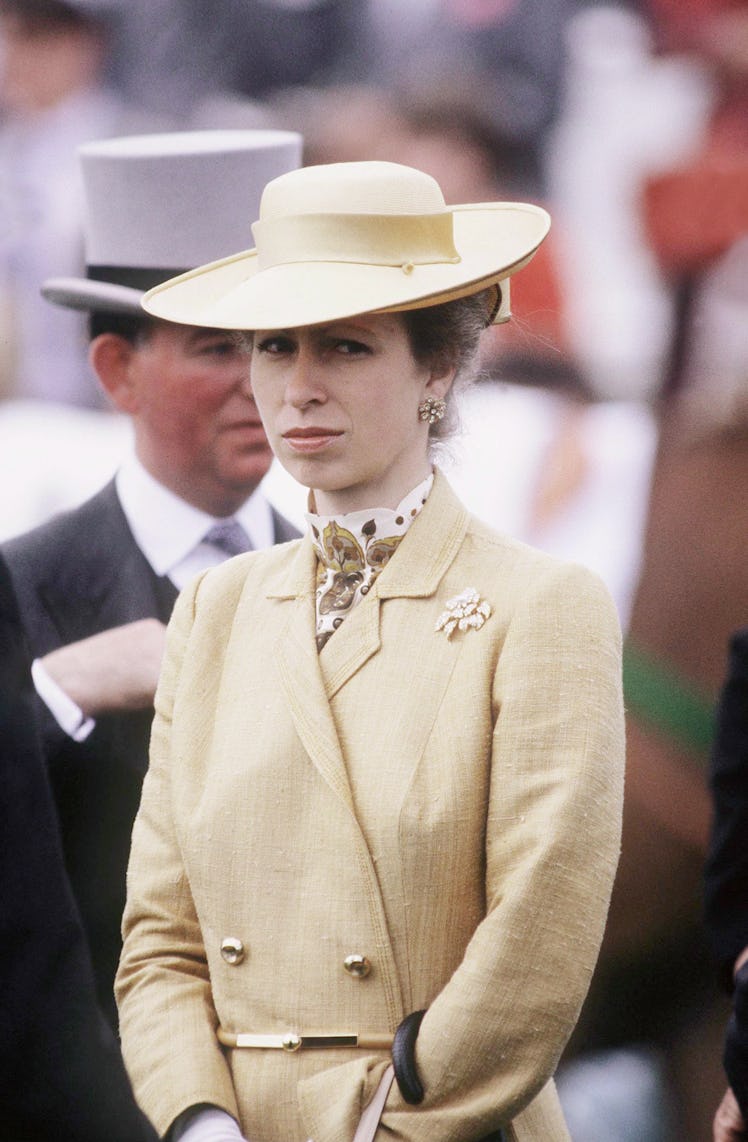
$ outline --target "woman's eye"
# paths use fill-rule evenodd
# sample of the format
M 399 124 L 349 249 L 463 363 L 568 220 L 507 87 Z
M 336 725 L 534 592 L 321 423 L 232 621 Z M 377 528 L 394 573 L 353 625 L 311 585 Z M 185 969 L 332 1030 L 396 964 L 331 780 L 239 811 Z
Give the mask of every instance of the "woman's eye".
M 336 350 L 344 355 L 364 355 L 370 352 L 369 347 L 363 343 L 352 339 L 341 339 L 335 343 Z

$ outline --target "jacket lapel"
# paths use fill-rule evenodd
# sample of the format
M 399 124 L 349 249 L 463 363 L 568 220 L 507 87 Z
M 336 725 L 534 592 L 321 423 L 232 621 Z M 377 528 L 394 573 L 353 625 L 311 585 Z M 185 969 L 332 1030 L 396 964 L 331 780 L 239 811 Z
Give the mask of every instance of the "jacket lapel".
M 427 503 L 404 537 L 397 554 L 378 577 L 368 597 L 351 611 L 337 632 L 326 644 L 319 656 L 327 697 L 331 700 L 339 691 L 381 648 L 381 606 L 388 599 L 429 597 L 436 592 L 444 574 L 459 550 L 467 528 L 468 514 L 453 494 L 445 478 L 437 470 L 433 487 Z
M 276 657 L 282 688 L 298 734 L 308 754 L 324 779 L 353 812 L 352 799 L 340 743 L 323 681 L 315 639 L 315 620 L 314 591 L 316 559 L 310 539 L 307 535 L 302 542 L 285 584 L 269 597 L 285 599 L 290 613 L 276 646 Z
M 436 593 L 445 574 L 458 553 L 466 534 L 470 516 L 453 492 L 443 474 L 437 469 L 432 490 L 423 509 L 408 530 L 395 557 L 388 564 L 376 582 L 376 591 L 381 600 L 398 597 L 427 598 Z
M 80 549 L 71 546 L 52 579 L 39 583 L 39 593 L 64 642 L 80 639 L 92 633 L 148 616 L 159 617 L 159 608 L 155 588 L 155 576 L 136 544 L 122 511 L 114 486 L 110 484 L 86 506 L 86 517 L 81 516 L 78 533 L 81 537 Z
M 326 644 L 319 656 L 319 664 L 327 698 L 331 699 L 350 679 L 381 648 L 379 599 L 374 588 L 364 601 L 354 608 L 339 628 Z
M 422 512 L 410 527 L 395 558 L 385 567 L 367 598 L 353 610 L 319 654 L 316 648 L 314 599 L 316 563 L 313 545 L 306 535 L 283 584 L 269 596 L 287 600 L 291 613 L 277 646 L 276 654 L 285 695 L 301 740 L 323 777 L 347 804 L 353 807 L 345 762 L 329 701 L 381 648 L 381 609 L 388 599 L 428 597 L 434 594 L 463 541 L 470 516 L 453 494 L 445 478 L 437 471 L 432 491 Z
M 315 599 L 316 558 L 309 535 L 305 536 L 282 583 L 268 597 L 284 601 L 290 612 L 274 648 L 281 686 L 299 738 L 316 769 L 348 809 L 359 856 L 358 865 L 368 884 L 367 896 L 378 937 L 380 965 L 391 1024 L 395 1026 L 404 1014 L 402 993 L 376 867 L 353 799 L 347 767 L 330 701 L 381 649 L 380 623 L 386 600 L 402 597 L 428 597 L 434 594 L 463 541 L 469 517 L 438 472 L 428 502 L 402 541 L 397 557 L 385 568 L 368 597 L 353 610 L 319 655 L 315 639 Z M 448 654 L 445 638 L 437 646 Z
M 316 558 L 310 539 L 307 535 L 301 544 L 286 587 L 270 597 L 286 599 L 291 613 L 276 645 L 276 659 L 282 687 L 296 730 L 305 749 L 319 773 L 349 810 L 353 841 L 358 855 L 357 864 L 367 885 L 366 897 L 377 936 L 377 946 L 390 1023 L 394 1028 L 404 1014 L 401 989 L 388 931 L 387 919 L 376 869 L 354 806 L 346 765 L 324 682 L 316 646 L 314 593 Z

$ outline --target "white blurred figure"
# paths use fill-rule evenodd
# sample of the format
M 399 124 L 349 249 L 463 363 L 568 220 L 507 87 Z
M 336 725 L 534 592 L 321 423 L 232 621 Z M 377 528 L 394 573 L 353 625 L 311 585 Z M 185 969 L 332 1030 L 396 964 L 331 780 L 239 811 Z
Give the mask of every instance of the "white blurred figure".
M 0 403 L 0 542 L 44 522 L 56 513 L 76 506 L 100 489 L 111 479 L 131 446 L 132 430 L 129 418 L 112 412 L 77 408 L 45 401 L 9 400 Z
M 655 57 L 648 23 L 634 11 L 613 5 L 593 6 L 579 13 L 569 24 L 567 40 L 568 59 L 565 106 L 549 151 L 548 176 L 560 237 L 567 247 L 560 271 L 566 284 L 568 335 L 588 380 L 598 396 L 649 400 L 657 394 L 673 331 L 672 299 L 644 233 L 639 205 L 642 186 L 647 176 L 670 168 L 694 155 L 702 142 L 716 95 L 708 71 L 693 58 L 674 55 Z
M 461 499 L 481 518 L 493 527 L 556 556 L 585 564 L 602 576 L 616 603 L 623 628 L 627 625 L 638 575 L 657 435 L 653 414 L 644 403 L 629 401 L 585 402 L 546 389 L 485 381 L 466 393 L 462 411 L 463 433 L 444 469 Z

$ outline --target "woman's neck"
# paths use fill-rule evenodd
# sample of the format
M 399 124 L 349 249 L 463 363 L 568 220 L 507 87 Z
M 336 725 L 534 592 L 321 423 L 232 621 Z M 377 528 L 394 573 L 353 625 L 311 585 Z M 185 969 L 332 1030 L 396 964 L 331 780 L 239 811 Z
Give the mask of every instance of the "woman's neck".
M 314 514 L 329 517 L 338 517 L 359 511 L 383 509 L 396 509 L 405 497 L 432 473 L 432 464 L 427 460 L 420 471 L 414 470 L 408 478 L 389 483 L 383 482 L 375 486 L 367 484 L 362 486 L 330 491 L 322 489 L 310 489 L 309 510 Z

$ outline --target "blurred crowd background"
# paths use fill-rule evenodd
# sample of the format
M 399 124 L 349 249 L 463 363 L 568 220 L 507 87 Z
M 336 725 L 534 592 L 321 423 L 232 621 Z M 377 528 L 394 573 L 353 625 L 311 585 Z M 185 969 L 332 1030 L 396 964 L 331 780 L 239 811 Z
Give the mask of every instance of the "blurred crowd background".
M 617 601 L 626 638 L 627 784 L 622 858 L 605 945 L 582 1021 L 561 1068 L 559 1086 L 575 1142 L 703 1142 L 724 1085 L 720 1062 L 727 1001 L 719 995 L 701 924 L 701 878 L 711 810 L 706 781 L 713 711 L 725 667 L 728 633 L 748 620 L 748 7 L 746 0 L 653 0 L 615 5 L 569 0 L 53 0 L 0 0 L 0 539 L 22 532 L 102 487 L 131 443 L 129 423 L 107 408 L 87 363 L 84 317 L 44 302 L 38 288 L 47 277 L 83 274 L 82 191 L 75 149 L 83 141 L 124 134 L 199 128 L 280 127 L 303 133 L 306 163 L 373 158 L 409 163 L 435 175 L 451 203 L 518 198 L 545 204 L 555 219 L 551 237 L 512 290 L 514 321 L 488 337 L 482 379 L 465 401 L 462 433 L 441 460 L 467 505 L 497 528 L 600 571 Z M 267 494 L 289 518 L 300 521 L 305 501 L 286 476 L 272 469 Z

